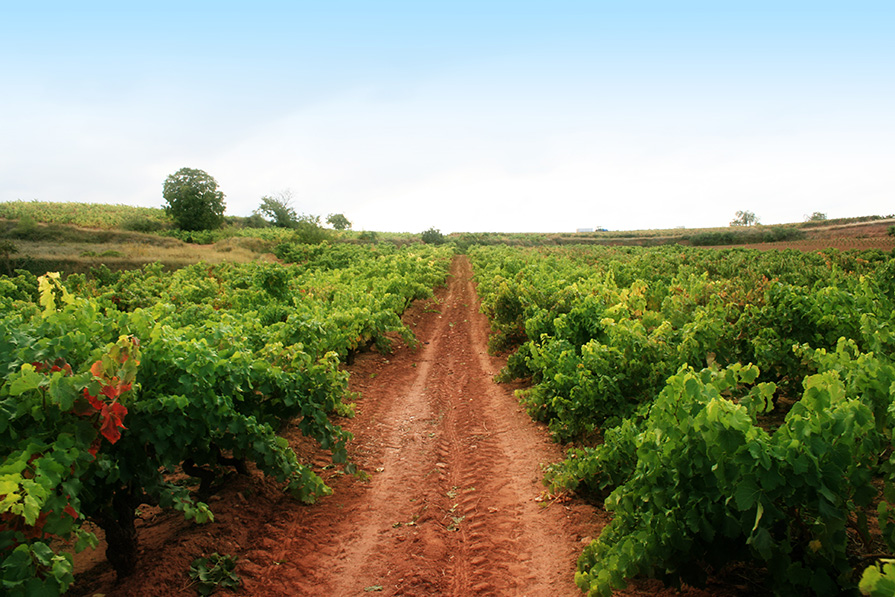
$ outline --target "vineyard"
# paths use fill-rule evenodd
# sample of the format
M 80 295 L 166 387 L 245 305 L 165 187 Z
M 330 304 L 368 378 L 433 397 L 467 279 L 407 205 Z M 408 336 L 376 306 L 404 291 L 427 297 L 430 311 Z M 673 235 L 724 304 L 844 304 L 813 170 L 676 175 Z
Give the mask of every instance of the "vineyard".
M 75 555 L 102 542 L 120 583 L 142 571 L 140 508 L 175 514 L 196 527 L 217 525 L 221 491 L 254 474 L 311 508 L 283 516 L 266 510 L 268 536 L 243 538 L 247 558 L 236 567 L 251 595 L 304 594 L 313 588 L 336 594 L 567 594 L 573 583 L 590 595 L 607 595 L 652 578 L 669 587 L 700 587 L 713 578 L 748 578 L 745 587 L 726 594 L 831 595 L 885 592 L 895 575 L 884 563 L 895 550 L 895 406 L 895 258 L 879 248 L 860 251 L 574 245 L 527 247 L 471 245 L 458 257 L 456 244 L 299 244 L 282 234 L 266 239 L 276 259 L 191 264 L 173 271 L 156 262 L 136 269 L 92 268 L 88 273 L 35 275 L 21 269 L 0 278 L 0 567 L 5 595 L 62 594 L 75 585 Z M 612 520 L 596 533 L 587 531 L 580 497 L 607 510 Z M 528 427 L 517 420 L 512 390 L 527 414 L 542 427 Z M 320 537 L 343 545 L 321 548 Z M 545 430 L 555 443 L 541 446 Z M 291 430 L 303 437 L 300 451 Z
M 892 500 L 895 495 L 892 452 L 895 335 L 895 260 L 883 252 L 710 251 L 672 247 L 646 250 L 613 248 L 517 250 L 480 247 L 471 252 L 483 306 L 494 324 L 493 349 L 514 349 L 501 379 L 530 379 L 530 388 L 517 392 L 532 417 L 545 422 L 559 441 L 573 443 L 565 461 L 550 466 L 545 480 L 554 491 L 575 491 L 603 501 L 614 519 L 579 557 L 576 583 L 591 595 L 608 595 L 636 576 L 658 578 L 672 585 L 700 585 L 708 574 L 744 565 L 763 591 L 779 594 L 837 595 L 855 591 L 862 573 L 875 559 L 895 549 Z M 872 565 L 863 589 L 883 580 Z
M 138 540 L 134 524 L 135 510 L 143 503 L 174 510 L 199 523 L 214 521 L 214 513 L 205 502 L 229 471 L 244 472 L 250 464 L 281 483 L 297 499 L 309 503 L 331 492 L 323 480 L 298 458 L 277 430 L 296 419 L 302 433 L 331 453 L 333 463 L 353 474 L 354 464 L 347 462 L 345 444 L 351 437 L 333 421 L 352 412 L 346 400 L 347 375 L 339 365 L 374 345 L 385 351 L 393 338 L 413 339 L 399 317 L 413 300 L 426 297 L 445 279 L 451 250 L 420 247 L 408 250 L 348 247 L 310 248 L 281 245 L 282 257 L 294 264 L 197 265 L 166 274 L 159 266 L 122 272 L 99 269 L 91 277 L 21 274 L 0 279 L 0 370 L 4 375 L 0 393 L 0 438 L 4 457 L 0 475 L 3 525 L 0 531 L 4 595 L 59 594 L 73 582 L 72 553 L 96 544 L 95 535 L 84 528 L 85 520 L 94 521 L 104 532 L 109 560 L 121 578 L 134 572 Z M 184 478 L 199 481 L 192 492 Z

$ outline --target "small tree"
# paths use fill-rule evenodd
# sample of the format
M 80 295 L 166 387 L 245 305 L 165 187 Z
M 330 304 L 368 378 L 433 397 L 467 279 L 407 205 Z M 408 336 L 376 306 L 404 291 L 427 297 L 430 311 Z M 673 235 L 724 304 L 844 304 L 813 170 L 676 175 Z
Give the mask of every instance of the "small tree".
M 293 192 L 287 189 L 273 196 L 266 196 L 262 197 L 261 204 L 254 212 L 269 220 L 274 226 L 288 228 L 294 228 L 298 220 L 297 214 L 295 210 L 292 206 Z
M 218 184 L 212 176 L 199 169 L 183 168 L 168 176 L 164 183 L 163 196 L 168 205 L 164 208 L 166 212 L 182 230 L 209 230 L 218 228 L 224 223 L 225 196 L 218 188 Z
M 737 211 L 735 219 L 730 222 L 730 226 L 749 226 L 756 225 L 760 223 L 756 215 L 750 211 Z
M 810 216 L 806 216 L 805 219 L 808 222 L 814 222 L 825 221 L 828 219 L 826 214 L 821 212 L 813 212 Z
M 421 239 L 423 243 L 430 244 L 441 244 L 445 242 L 445 237 L 440 231 L 440 230 L 433 227 L 421 233 Z
M 334 229 L 339 230 L 348 230 L 352 228 L 352 223 L 342 214 L 329 214 L 327 217 L 326 222 L 331 225 Z

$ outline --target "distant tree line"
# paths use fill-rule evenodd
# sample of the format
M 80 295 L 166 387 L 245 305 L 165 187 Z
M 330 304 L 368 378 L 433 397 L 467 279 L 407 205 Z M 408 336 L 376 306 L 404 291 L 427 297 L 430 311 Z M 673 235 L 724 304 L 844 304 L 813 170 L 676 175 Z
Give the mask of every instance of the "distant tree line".
M 189 232 L 216 230 L 224 225 L 225 196 L 215 179 L 203 170 L 188 168 L 182 168 L 165 179 L 163 197 L 166 203 L 165 210 L 180 230 Z M 328 233 L 322 226 L 320 216 L 297 213 L 293 205 L 293 192 L 287 189 L 274 195 L 262 197 L 260 204 L 251 217 L 245 220 L 245 224 L 251 227 L 275 226 L 295 230 L 296 242 L 318 243 L 326 239 Z M 327 216 L 326 223 L 336 230 L 349 230 L 353 224 L 343 215 L 334 213 Z

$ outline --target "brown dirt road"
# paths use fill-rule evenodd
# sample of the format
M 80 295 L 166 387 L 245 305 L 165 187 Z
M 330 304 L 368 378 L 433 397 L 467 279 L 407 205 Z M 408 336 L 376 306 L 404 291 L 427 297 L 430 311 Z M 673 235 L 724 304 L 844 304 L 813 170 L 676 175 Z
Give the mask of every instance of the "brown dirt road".
M 211 502 L 217 521 L 207 526 L 191 525 L 172 515 L 147 516 L 141 534 L 141 561 L 136 575 L 115 586 L 109 567 L 99 564 L 82 576 L 73 594 L 138 595 L 196 594 L 185 574 L 192 559 L 215 551 L 240 556 L 237 571 L 244 582 L 240 593 L 260 597 L 279 595 L 352 596 L 359 595 L 452 595 L 580 596 L 573 582 L 575 562 L 587 538 L 598 533 L 593 508 L 577 501 L 548 499 L 541 484 L 541 465 L 562 459 L 561 449 L 550 441 L 546 429 L 532 422 L 513 397 L 513 385 L 496 385 L 492 379 L 504 362 L 487 354 L 488 321 L 479 311 L 468 259 L 456 257 L 448 285 L 435 300 L 418 303 L 404 317 L 421 342 L 417 349 L 399 347 L 394 354 L 365 353 L 351 366 L 351 389 L 359 393 L 356 417 L 343 423 L 356 436 L 349 450 L 354 461 L 370 476 L 366 481 L 327 467 L 327 456 L 293 433 L 288 435 L 301 455 L 315 464 L 334 489 L 334 494 L 309 507 L 285 498 L 272 483 L 255 475 L 236 479 Z
M 486 354 L 488 323 L 479 312 L 468 260 L 462 256 L 455 261 L 447 293 L 419 317 L 415 330 L 422 346 L 414 352 L 404 350 L 388 358 L 388 366 L 380 368 L 382 357 L 371 355 L 353 371 L 354 386 L 361 391 L 357 415 L 351 427 L 360 451 L 356 459 L 372 476 L 359 493 L 341 492 L 319 508 L 317 518 L 330 520 L 323 534 L 300 518 L 287 522 L 282 534 L 287 538 L 281 549 L 287 562 L 260 567 L 246 584 L 251 594 L 363 595 L 373 592 L 389 595 L 579 595 L 572 581 L 587 509 L 542 500 L 540 464 L 556 460 L 561 455 L 542 429 L 536 427 L 515 402 L 511 389 L 492 383 L 501 363 Z M 333 546 L 327 550 L 314 545 L 321 540 Z M 250 559 L 265 560 L 263 553 L 253 553 Z

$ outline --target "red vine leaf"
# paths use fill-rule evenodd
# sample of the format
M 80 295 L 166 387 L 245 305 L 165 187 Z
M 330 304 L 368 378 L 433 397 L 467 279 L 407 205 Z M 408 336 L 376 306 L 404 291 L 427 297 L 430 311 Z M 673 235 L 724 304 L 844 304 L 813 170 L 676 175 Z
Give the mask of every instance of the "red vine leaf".
M 114 402 L 109 405 L 103 405 L 102 412 L 103 422 L 100 430 L 103 436 L 111 443 L 116 443 L 120 438 L 121 434 L 119 429 L 126 429 L 122 422 L 122 420 L 127 413 L 127 408 L 117 402 Z
M 91 373 L 96 377 L 102 378 L 104 375 L 103 365 L 101 360 L 97 360 L 91 367 Z
M 97 410 L 102 410 L 104 406 L 104 403 L 96 397 L 91 395 L 85 387 L 83 393 L 84 397 L 87 399 L 91 406 L 92 406 Z

